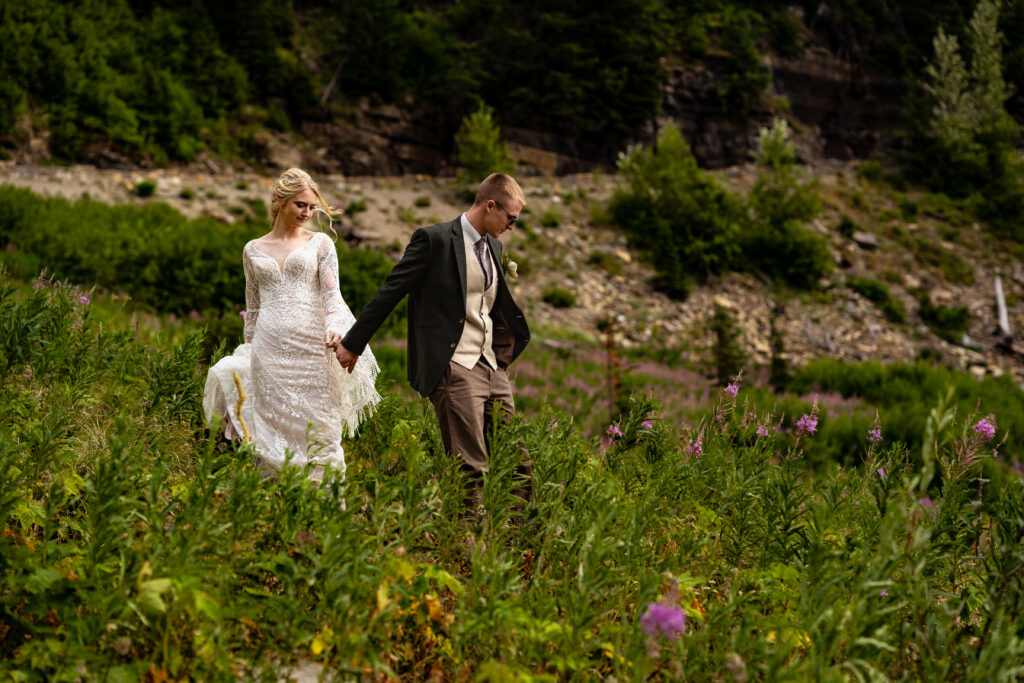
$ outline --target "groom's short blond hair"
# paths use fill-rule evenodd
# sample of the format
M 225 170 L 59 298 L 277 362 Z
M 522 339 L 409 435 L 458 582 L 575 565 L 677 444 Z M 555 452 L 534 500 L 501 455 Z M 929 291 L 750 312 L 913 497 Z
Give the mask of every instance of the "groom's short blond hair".
M 516 200 L 525 205 L 526 201 L 523 191 L 515 179 L 509 175 L 502 173 L 493 173 L 483 180 L 479 186 L 474 199 L 474 206 L 482 204 L 489 200 L 494 200 L 500 203 L 504 200 Z

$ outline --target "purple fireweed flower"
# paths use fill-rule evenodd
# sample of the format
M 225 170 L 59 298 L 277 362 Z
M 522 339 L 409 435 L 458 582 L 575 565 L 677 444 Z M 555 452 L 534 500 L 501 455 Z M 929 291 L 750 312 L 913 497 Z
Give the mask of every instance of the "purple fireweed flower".
M 244 319 L 247 313 L 247 311 L 243 310 L 244 311 L 240 311 L 239 315 Z
M 653 424 L 650 420 L 646 420 L 641 423 L 641 427 L 646 431 L 648 431 L 652 429 L 653 428 Z
M 888 590 L 883 588 L 880 592 L 879 595 L 881 597 L 888 597 Z
M 758 425 L 756 432 L 758 436 L 767 436 L 771 433 L 767 425 Z
M 738 383 L 734 382 L 726 386 L 723 390 L 724 392 L 729 394 L 734 397 L 738 394 L 739 388 Z
M 885 472 L 884 468 L 879 468 L 876 470 L 878 475 L 883 478 L 886 476 L 886 472 Z
M 877 443 L 882 441 L 882 434 L 880 428 L 876 428 L 868 430 L 867 440 L 872 443 Z
M 90 299 L 87 295 L 83 295 L 78 298 L 78 301 L 81 305 L 86 306 L 90 304 Z
M 686 619 L 684 611 L 677 607 L 666 606 L 658 603 L 650 603 L 641 619 L 641 624 L 645 632 L 652 638 L 662 635 L 674 642 L 686 629 Z
M 607 436 L 613 439 L 622 437 L 622 431 L 617 425 L 613 424 L 607 428 L 606 432 Z
M 972 429 L 976 431 L 981 436 L 982 440 L 987 441 L 991 439 L 995 436 L 996 428 L 995 424 L 986 417 L 981 419 L 978 423 L 972 426 Z
M 932 507 L 933 503 L 929 498 L 923 498 L 919 500 L 919 502 L 923 507 L 928 508 Z
M 702 453 L 702 438 L 698 437 L 697 439 L 689 441 L 686 447 L 687 454 L 694 457 L 701 457 Z
M 817 423 L 817 417 L 811 414 L 805 414 L 797 421 L 796 425 L 797 429 L 805 432 L 812 436 L 816 429 Z

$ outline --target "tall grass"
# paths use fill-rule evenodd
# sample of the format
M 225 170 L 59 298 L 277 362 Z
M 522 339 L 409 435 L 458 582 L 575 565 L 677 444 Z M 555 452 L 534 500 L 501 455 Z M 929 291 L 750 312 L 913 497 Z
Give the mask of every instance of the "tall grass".
M 444 454 L 428 403 L 391 396 L 347 448 L 349 478 L 315 487 L 293 467 L 268 478 L 253 466 L 249 449 L 208 436 L 197 413 L 203 375 L 195 333 L 167 342 L 96 317 L 74 288 L 46 283 L 21 295 L 5 276 L 0 282 L 0 543 L 0 671 L 16 680 L 189 678 L 209 680 L 273 679 L 283 665 L 314 659 L 339 677 L 615 679 L 677 678 L 1010 680 L 1024 672 L 1024 644 L 1020 638 L 1024 520 L 1024 481 L 991 462 L 992 441 L 937 404 L 924 427 L 924 447 L 909 460 L 901 446 L 864 448 L 865 467 L 807 466 L 804 448 L 819 435 L 796 431 L 786 443 L 773 428 L 780 416 L 742 408 L 746 389 L 721 393 L 708 419 L 683 433 L 651 401 L 633 401 L 604 440 L 582 436 L 572 415 L 548 408 L 495 431 L 481 512 L 461 522 L 458 464 Z M 517 511 L 515 467 L 524 444 L 533 461 L 535 499 Z M 653 605 L 686 621 L 682 632 L 653 627 Z M 983 463 L 996 469 L 992 482 L 980 477 Z

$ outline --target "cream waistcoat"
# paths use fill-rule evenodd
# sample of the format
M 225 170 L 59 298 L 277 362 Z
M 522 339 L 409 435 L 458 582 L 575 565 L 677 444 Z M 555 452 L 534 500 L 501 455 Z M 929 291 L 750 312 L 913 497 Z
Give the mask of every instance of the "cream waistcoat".
M 498 368 L 492 347 L 493 324 L 489 315 L 496 299 L 498 272 L 488 247 L 487 258 L 491 259 L 493 276 L 490 289 L 484 290 L 484 275 L 474 249 L 474 244 L 468 239 L 464 239 L 466 270 L 466 312 L 464 329 L 453 358 L 456 363 L 468 369 L 472 369 L 482 354 L 492 368 Z

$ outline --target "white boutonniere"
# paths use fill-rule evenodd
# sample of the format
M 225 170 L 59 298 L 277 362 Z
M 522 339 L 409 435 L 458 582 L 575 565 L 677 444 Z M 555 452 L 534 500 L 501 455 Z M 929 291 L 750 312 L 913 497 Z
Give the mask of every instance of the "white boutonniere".
M 505 272 L 514 280 L 518 279 L 518 273 L 517 271 L 518 267 L 516 262 L 511 260 L 510 252 L 505 251 L 502 256 L 502 262 Z

